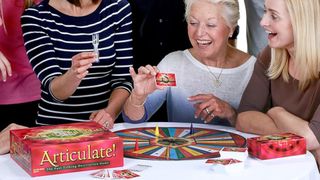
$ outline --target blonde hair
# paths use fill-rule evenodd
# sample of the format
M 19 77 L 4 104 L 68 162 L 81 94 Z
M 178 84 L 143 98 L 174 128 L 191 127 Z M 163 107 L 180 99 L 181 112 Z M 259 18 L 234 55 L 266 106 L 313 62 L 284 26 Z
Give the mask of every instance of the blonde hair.
M 299 89 L 304 90 L 313 82 L 319 78 L 320 68 L 320 52 L 318 49 L 320 46 L 320 21 L 319 23 L 320 15 L 320 4 L 319 0 L 284 0 L 288 10 L 291 20 L 293 30 L 294 44 L 294 52 L 295 66 L 299 68 L 298 70 L 299 78 Z M 268 70 L 268 74 L 271 79 L 276 79 L 281 75 L 283 79 L 287 82 L 289 81 L 289 55 L 286 49 L 282 48 L 273 48 L 272 51 L 271 60 L 271 64 Z
M 26 9 L 30 7 L 34 4 L 34 0 L 24 0 L 24 8 Z
M 222 6 L 223 7 L 223 11 L 222 16 L 230 29 L 234 29 L 237 26 L 239 18 L 240 18 L 239 5 L 238 0 L 203 0 L 213 4 L 218 4 Z M 185 4 L 185 18 L 188 19 L 190 12 L 192 4 L 195 2 L 200 0 L 184 0 Z
M 4 1 L 0 0 L 0 17 L 2 21 L 2 25 L 4 29 L 5 33 L 7 33 L 6 26 L 4 21 L 3 8 L 3 2 Z M 34 4 L 34 0 L 24 0 L 24 9 L 26 9 Z

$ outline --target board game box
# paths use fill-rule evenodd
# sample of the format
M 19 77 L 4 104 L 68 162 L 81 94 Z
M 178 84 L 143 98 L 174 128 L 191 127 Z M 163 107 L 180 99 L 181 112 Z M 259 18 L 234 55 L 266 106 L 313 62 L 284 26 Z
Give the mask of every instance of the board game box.
M 276 134 L 250 138 L 247 139 L 248 147 L 248 151 L 251 156 L 264 160 L 266 159 L 270 159 L 284 157 L 297 155 L 306 154 L 306 142 L 304 138 L 300 136 L 290 133 L 284 133 L 282 134 Z
M 39 176 L 64 173 L 97 169 L 119 167 L 123 166 L 123 143 L 122 139 L 99 124 L 94 122 L 87 122 L 83 123 L 75 123 L 47 126 L 16 130 L 10 131 L 10 150 L 11 158 L 15 161 L 31 176 Z

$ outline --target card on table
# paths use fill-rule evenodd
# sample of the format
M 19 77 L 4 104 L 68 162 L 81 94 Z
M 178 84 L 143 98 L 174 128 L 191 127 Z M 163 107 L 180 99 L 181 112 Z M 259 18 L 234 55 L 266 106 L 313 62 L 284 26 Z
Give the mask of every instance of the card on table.
M 137 177 L 141 176 L 127 169 L 122 169 L 124 170 L 114 170 L 113 173 L 113 178 L 118 179 L 128 179 L 136 177 Z
M 236 159 L 228 158 L 230 159 L 208 159 L 206 162 L 206 163 L 215 164 L 227 165 L 237 163 L 243 162 Z
M 216 172 L 227 173 L 231 173 L 238 172 L 244 169 L 244 162 L 240 161 L 236 159 L 230 158 L 226 159 L 209 159 L 205 162 L 212 164 L 211 168 Z
M 220 157 L 225 159 L 230 158 L 236 159 L 241 161 L 245 161 L 248 156 L 248 152 L 247 148 L 230 147 L 223 147 L 225 148 L 221 149 L 219 153 L 220 153 Z
M 176 78 L 174 73 L 157 73 L 156 76 L 156 85 L 161 86 L 176 86 Z

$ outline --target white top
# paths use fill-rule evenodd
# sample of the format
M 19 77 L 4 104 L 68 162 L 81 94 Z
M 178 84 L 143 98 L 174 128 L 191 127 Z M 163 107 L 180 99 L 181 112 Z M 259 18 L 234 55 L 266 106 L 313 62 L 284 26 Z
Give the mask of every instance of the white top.
M 234 68 L 224 69 L 213 67 L 209 67 L 203 64 L 192 56 L 188 49 L 183 51 L 176 51 L 169 54 L 159 63 L 158 67 L 160 72 L 169 73 L 175 73 L 177 85 L 176 87 L 169 87 L 162 90 L 158 90 L 148 96 L 145 106 L 146 112 L 144 117 L 136 122 L 143 122 L 148 120 L 161 106 L 166 100 L 167 102 L 168 122 L 183 122 L 204 123 L 200 118 L 194 119 L 194 111 L 193 104 L 187 100 L 188 97 L 199 94 L 212 94 L 221 99 L 227 102 L 236 109 L 238 108 L 242 95 L 251 77 L 256 59 L 253 55 L 243 64 Z M 217 118 L 210 123 L 218 125 L 230 125 L 228 121 Z M 218 78 L 220 74 L 219 79 L 222 83 L 220 87 L 215 87 L 214 82 L 215 79 L 212 73 Z M 122 116 L 126 122 L 132 122 L 129 118 L 124 115 Z

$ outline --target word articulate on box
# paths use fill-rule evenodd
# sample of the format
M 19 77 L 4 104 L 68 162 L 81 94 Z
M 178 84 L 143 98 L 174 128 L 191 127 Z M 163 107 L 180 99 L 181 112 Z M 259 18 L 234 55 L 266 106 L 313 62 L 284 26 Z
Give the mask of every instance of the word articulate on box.
M 83 123 L 75 123 L 49 126 L 45 126 L 25 129 L 14 130 L 10 131 L 10 152 L 11 156 L 26 172 L 32 176 L 38 176 L 88 170 L 106 168 L 110 168 L 123 166 L 123 143 L 122 139 L 99 124 L 94 122 L 87 122 Z
M 248 146 L 248 150 L 249 154 L 255 157 L 263 160 L 266 159 L 270 159 L 284 157 L 297 155 L 306 154 L 306 142 L 304 138 L 300 136 L 290 133 L 282 133 L 284 134 L 279 134 L 267 135 L 258 137 L 250 138 L 247 139 Z

